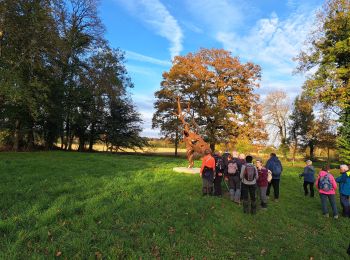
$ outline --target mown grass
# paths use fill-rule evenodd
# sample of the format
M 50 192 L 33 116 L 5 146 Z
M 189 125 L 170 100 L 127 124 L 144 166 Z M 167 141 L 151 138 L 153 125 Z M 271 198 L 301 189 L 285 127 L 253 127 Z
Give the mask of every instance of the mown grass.
M 182 259 L 190 258 L 199 259 L 250 259 L 265 258 L 288 259 L 339 259 L 347 257 L 346 252 L 349 241 L 349 219 L 341 218 L 337 220 L 327 219 L 322 216 L 319 198 L 305 198 L 302 191 L 302 181 L 297 176 L 303 167 L 285 167 L 281 184 L 281 197 L 278 203 L 271 202 L 267 211 L 259 211 L 256 216 L 244 215 L 241 207 L 235 205 L 226 198 L 201 197 L 201 181 L 198 176 L 172 172 L 174 166 L 186 166 L 186 160 L 166 157 L 99 154 L 89 154 L 61 152 L 39 152 L 37 153 L 0 153 L 0 207 L 1 211 L 0 228 L 0 259 L 44 259 L 56 257 L 70 259 L 118 258 L 137 259 L 141 258 Z

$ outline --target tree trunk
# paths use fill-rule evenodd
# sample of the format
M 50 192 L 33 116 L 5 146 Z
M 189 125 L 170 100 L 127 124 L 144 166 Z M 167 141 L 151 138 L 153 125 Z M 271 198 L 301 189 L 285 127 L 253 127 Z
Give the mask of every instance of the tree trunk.
M 296 154 L 297 148 L 297 142 L 296 139 L 294 143 L 293 156 L 293 165 L 294 167 Z
M 64 146 L 64 136 L 62 132 L 60 139 L 61 137 L 61 149 L 62 151 L 65 147 Z
M 175 135 L 175 157 L 179 156 L 178 155 L 178 141 L 179 143 L 178 136 L 178 130 L 177 128 Z
M 68 143 L 70 139 L 70 121 L 68 116 L 67 115 L 66 126 L 66 137 L 64 145 L 65 146 L 65 150 L 70 150 L 69 147 L 70 146 L 71 148 L 71 144 L 68 144 Z
M 20 122 L 17 118 L 15 125 L 14 141 L 13 148 L 14 151 L 19 151 L 20 139 L 21 139 L 20 134 Z
M 310 160 L 313 160 L 314 158 L 314 146 L 312 143 L 309 145 L 310 151 Z
M 212 154 L 215 150 L 215 143 L 210 143 L 210 148 L 212 152 Z
M 31 127 L 28 133 L 28 150 L 31 151 L 33 150 L 34 146 L 34 132 L 33 127 Z
M 73 142 L 74 138 L 74 135 L 70 135 L 69 138 L 68 150 L 71 151 L 72 149 Z
M 80 135 L 82 136 L 79 136 L 79 145 L 78 150 L 79 152 L 83 152 L 85 148 L 85 140 L 84 135 Z
M 94 141 L 95 129 L 95 124 L 94 122 L 91 126 L 91 128 L 89 140 L 89 149 L 88 147 L 89 152 L 92 152 L 93 150 Z
M 327 147 L 327 165 L 329 168 L 330 164 L 330 149 L 331 148 Z

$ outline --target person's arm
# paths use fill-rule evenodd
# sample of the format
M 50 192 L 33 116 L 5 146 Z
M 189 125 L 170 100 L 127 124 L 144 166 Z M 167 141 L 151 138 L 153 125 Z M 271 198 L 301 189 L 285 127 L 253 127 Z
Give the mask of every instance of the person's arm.
M 319 174 L 316 181 L 316 185 L 315 183 L 317 189 L 319 189 L 319 184 L 320 174 Z
M 333 176 L 333 175 L 330 174 L 330 177 L 333 188 L 335 191 L 337 188 L 337 184 Z
M 202 176 L 203 171 L 205 164 L 205 160 L 203 157 L 201 166 L 200 171 L 200 176 Z
M 240 179 L 242 180 L 244 175 L 245 167 L 245 165 L 242 165 L 241 171 L 240 174 Z
M 259 178 L 259 176 L 258 171 L 256 166 L 254 166 L 256 174 L 256 182 Z

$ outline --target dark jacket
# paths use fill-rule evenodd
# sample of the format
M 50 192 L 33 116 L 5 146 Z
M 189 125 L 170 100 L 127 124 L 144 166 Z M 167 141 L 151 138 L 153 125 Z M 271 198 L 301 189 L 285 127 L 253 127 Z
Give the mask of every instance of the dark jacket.
M 268 160 L 266 164 L 266 168 L 272 172 L 272 179 L 280 179 L 281 174 L 283 170 L 282 164 L 281 163 L 277 156 L 273 156 Z M 281 172 L 277 172 L 276 169 L 279 169 L 280 171 Z
M 312 184 L 315 180 L 314 176 L 315 174 L 315 170 L 313 166 L 311 165 L 307 165 L 309 166 L 304 167 L 304 169 L 303 173 L 298 176 L 303 177 L 304 177 L 304 181 L 307 182 L 312 182 Z

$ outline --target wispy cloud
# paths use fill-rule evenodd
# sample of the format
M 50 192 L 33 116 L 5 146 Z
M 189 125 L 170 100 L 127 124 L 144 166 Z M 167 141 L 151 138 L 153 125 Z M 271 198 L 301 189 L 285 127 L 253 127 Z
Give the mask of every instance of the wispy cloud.
M 177 20 L 172 16 L 167 8 L 158 0 L 116 0 L 129 10 L 132 14 L 140 19 L 148 26 L 157 34 L 167 39 L 170 43 L 170 54 L 172 59 L 175 56 L 179 55 L 183 48 L 182 43 L 183 39 L 183 35 L 182 30 Z
M 135 60 L 137 61 L 150 63 L 155 65 L 166 66 L 171 66 L 172 63 L 169 61 L 157 59 L 152 57 L 140 54 L 135 52 L 129 51 L 125 51 L 127 59 L 131 60 Z
M 233 54 L 241 57 L 242 59 L 252 61 L 262 66 L 263 70 L 263 76 L 262 87 L 270 89 L 275 88 L 284 89 L 292 94 L 296 92 L 301 86 L 303 79 L 299 76 L 291 76 L 296 65 L 293 59 L 299 52 L 302 47 L 305 40 L 313 25 L 315 9 L 309 9 L 305 10 L 300 10 L 294 13 L 285 20 L 281 20 L 276 13 L 272 13 L 269 18 L 260 19 L 250 31 L 245 35 L 241 36 L 233 32 L 217 32 L 216 39 L 223 44 L 224 48 L 230 50 Z

